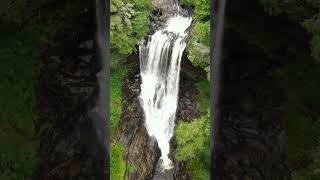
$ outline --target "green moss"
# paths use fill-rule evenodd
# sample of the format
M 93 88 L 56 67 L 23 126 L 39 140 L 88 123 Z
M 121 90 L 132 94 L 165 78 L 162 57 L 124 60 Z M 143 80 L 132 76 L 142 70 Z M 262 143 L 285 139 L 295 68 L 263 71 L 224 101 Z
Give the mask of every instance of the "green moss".
M 122 94 L 121 96 L 122 90 L 122 85 L 124 76 L 127 74 L 127 68 L 119 68 L 119 69 L 111 71 L 110 84 L 110 129 L 111 139 L 115 133 L 119 122 L 121 117 L 122 109 L 122 104 L 121 106 L 122 100 Z
M 128 170 L 129 172 L 133 172 L 137 171 L 137 167 L 135 165 L 131 164 L 130 163 Z
M 112 70 L 110 74 L 111 74 L 110 81 L 110 123 L 111 139 L 113 138 L 117 130 L 118 125 L 121 119 L 122 109 L 122 93 L 123 79 L 127 74 L 129 69 L 132 68 L 130 64 L 128 65 L 122 65 L 122 68 L 120 68 L 116 70 Z M 126 169 L 130 172 L 136 171 L 136 167 L 133 165 L 129 164 L 127 168 L 126 163 L 123 158 L 124 148 L 121 144 L 116 143 L 112 143 L 114 144 L 111 144 L 111 149 L 110 153 L 111 159 L 110 164 L 111 180 L 126 179 L 128 178 L 125 175 Z
M 125 176 L 126 164 L 123 158 L 123 154 L 124 148 L 121 146 L 123 145 L 115 144 L 111 144 L 110 153 L 110 180 L 119 180 L 124 179 Z
M 200 112 L 207 113 L 210 106 L 210 86 L 209 81 L 205 80 L 200 82 L 199 82 L 195 84 L 196 87 L 198 91 L 198 95 L 200 106 Z
M 185 76 L 195 81 L 198 81 L 199 80 L 199 76 L 198 72 L 193 70 L 193 69 L 187 67 L 185 68 L 186 67 L 181 67 L 180 73 L 181 75 L 179 76 L 183 77 L 181 76 Z

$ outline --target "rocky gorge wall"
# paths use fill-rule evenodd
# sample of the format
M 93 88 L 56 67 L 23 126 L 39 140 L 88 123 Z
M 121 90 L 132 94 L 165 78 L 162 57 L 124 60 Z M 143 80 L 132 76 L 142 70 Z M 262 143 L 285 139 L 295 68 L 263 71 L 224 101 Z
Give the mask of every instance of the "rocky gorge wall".
M 128 67 L 128 72 L 122 83 L 122 115 L 117 129 L 116 136 L 113 141 L 121 144 L 125 147 L 124 154 L 127 169 L 126 172 L 126 176 L 130 179 L 151 179 L 154 175 L 157 162 L 160 157 L 160 151 L 154 139 L 149 136 L 145 128 L 144 124 L 143 114 L 138 97 L 140 93 L 140 77 L 138 55 L 133 55 L 128 57 L 128 62 L 122 66 Z M 182 68 L 179 93 L 179 97 L 177 115 L 177 124 L 179 120 L 191 121 L 196 118 L 200 117 L 201 113 L 199 107 L 198 91 L 194 84 L 198 81 L 206 79 L 206 73 L 201 69 L 193 67 L 186 57 L 185 55 L 182 61 Z M 185 171 L 185 163 L 180 161 L 175 160 L 176 171 L 175 172 L 176 179 L 184 179 L 188 177 Z M 173 138 L 171 145 L 172 150 L 171 157 L 175 159 L 175 141 Z M 186 72 L 191 72 L 193 76 L 188 75 Z
M 122 110 L 121 117 L 116 129 L 115 138 L 114 136 L 111 143 L 120 144 L 124 147 L 123 157 L 125 162 L 125 176 L 129 179 L 150 179 L 153 177 L 156 179 L 160 178 L 173 179 L 173 175 L 177 179 L 188 179 L 192 178 L 186 173 L 186 162 L 175 160 L 175 153 L 176 143 L 175 138 L 172 139 L 171 144 L 171 157 L 174 161 L 177 168 L 165 173 L 157 172 L 157 162 L 160 156 L 160 151 L 154 139 L 149 136 L 144 125 L 143 112 L 140 106 L 139 98 L 141 81 L 139 69 L 139 58 L 137 54 L 132 54 L 127 58 L 127 62 L 122 65 L 128 71 L 125 76 L 121 81 L 122 87 L 122 98 L 121 102 Z M 185 53 L 182 60 L 181 80 L 180 83 L 177 119 L 176 125 L 177 123 L 182 120 L 190 122 L 201 116 L 198 90 L 195 84 L 198 82 L 206 80 L 206 72 L 193 66 L 190 62 Z M 169 1 L 153 1 L 153 9 L 150 13 L 150 33 L 154 32 L 164 25 L 166 20 L 176 9 L 166 7 L 170 4 L 178 2 Z

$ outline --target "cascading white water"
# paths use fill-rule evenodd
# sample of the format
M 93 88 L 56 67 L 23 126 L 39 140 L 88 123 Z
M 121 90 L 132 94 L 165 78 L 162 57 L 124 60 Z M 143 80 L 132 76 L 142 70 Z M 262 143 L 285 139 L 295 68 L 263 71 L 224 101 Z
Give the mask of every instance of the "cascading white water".
M 157 141 L 161 152 L 162 168 L 167 169 L 172 168 L 172 162 L 169 158 L 170 146 L 169 142 L 174 132 L 175 120 L 178 98 L 179 80 L 181 57 L 186 46 L 188 33 L 187 30 L 190 26 L 192 21 L 191 17 L 184 17 L 180 15 L 176 15 L 168 19 L 166 26 L 164 29 L 156 31 L 153 35 L 149 37 L 148 44 L 140 44 L 140 72 L 142 81 L 141 86 L 141 92 L 140 97 L 145 117 L 145 125 L 150 136 L 154 136 Z

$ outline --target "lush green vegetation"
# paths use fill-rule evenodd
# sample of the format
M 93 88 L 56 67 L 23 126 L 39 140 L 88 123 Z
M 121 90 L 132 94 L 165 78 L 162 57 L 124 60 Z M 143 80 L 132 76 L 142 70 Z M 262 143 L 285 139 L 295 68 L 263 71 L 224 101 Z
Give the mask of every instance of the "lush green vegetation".
M 198 0 L 194 1 L 190 0 L 182 0 L 180 4 L 194 7 L 194 13 L 193 17 L 194 21 L 194 27 L 192 32 L 191 37 L 187 51 L 189 60 L 194 64 L 192 65 L 198 66 L 206 70 L 209 75 L 210 69 L 210 1 L 204 0 Z
M 183 160 L 187 162 L 187 170 L 194 180 L 205 180 L 210 179 L 209 174 L 210 170 L 209 166 L 210 162 L 210 114 L 209 110 L 210 104 L 210 92 L 209 81 L 205 80 L 195 84 L 195 87 L 198 91 L 198 98 L 200 105 L 200 111 L 204 114 L 199 118 L 190 123 L 180 121 L 176 130 L 176 137 L 177 143 L 176 158 L 179 160 Z M 204 0 L 181 0 L 182 5 L 192 6 L 194 9 L 194 13 L 193 17 L 194 21 L 194 26 L 187 50 L 188 57 L 194 66 L 197 66 L 202 68 L 208 72 L 208 78 L 209 80 L 210 68 L 210 1 Z
M 315 78 L 320 72 L 320 64 L 311 61 L 302 63 L 289 65 L 279 70 L 276 75 L 281 79 L 288 93 L 288 100 L 286 108 L 285 121 L 284 121 L 288 136 L 287 155 L 288 160 L 292 162 L 309 161 L 310 163 L 307 168 L 294 173 L 294 179 L 320 179 L 319 167 L 320 158 L 319 154 L 320 146 L 320 115 L 317 113 L 320 107 L 320 97 L 317 95 L 320 90 L 319 80 Z
M 2 41 L 2 45 L 0 48 L 0 104 L 0 156 L 0 179 L 6 179 L 10 180 L 19 179 L 31 179 L 32 174 L 37 160 L 36 155 L 36 143 L 31 140 L 35 134 L 33 121 L 34 119 L 33 111 L 34 101 L 34 91 L 37 66 L 35 60 L 35 53 L 33 49 L 35 45 L 35 39 L 37 36 L 31 33 L 26 33 L 12 32 L 2 25 L 0 33 L 0 38 Z
M 74 16 L 73 12 L 81 12 L 81 5 L 80 1 L 64 3 L 59 9 L 49 8 L 45 5 L 50 2 L 46 0 L 36 0 L 32 1 L 24 0 L 5 0 L 0 2 L 0 37 L 1 41 L 0 50 L 0 138 L 0 179 L 11 180 L 24 180 L 33 179 L 33 174 L 36 169 L 38 161 L 37 153 L 39 145 L 39 137 L 41 130 L 37 133 L 34 125 L 35 119 L 35 90 L 38 82 L 39 64 L 39 57 L 43 44 L 47 47 L 55 44 L 54 36 L 58 33 L 73 25 L 70 21 Z
M 206 80 L 201 82 L 194 84 L 198 91 L 198 97 L 200 105 L 200 111 L 204 114 L 198 119 L 193 120 L 193 122 L 186 122 L 180 121 L 177 127 L 176 132 L 177 147 L 176 152 L 176 158 L 187 162 L 187 170 L 194 180 L 206 180 L 210 179 L 209 176 L 210 168 L 209 170 L 210 164 L 210 111 L 209 113 L 210 103 L 209 101 L 210 97 L 210 92 L 209 81 Z
M 110 82 L 110 134 L 111 140 L 114 135 L 115 135 L 119 121 L 120 121 L 122 110 L 122 95 L 121 97 L 122 89 L 122 85 L 123 79 L 126 74 L 127 70 L 125 68 L 121 68 L 117 70 L 113 70 L 111 73 Z M 110 176 L 111 180 L 119 180 L 124 178 L 124 177 L 126 166 L 125 162 L 123 158 L 123 153 L 124 149 L 122 145 L 120 144 L 114 143 L 112 142 L 110 146 Z
M 0 40 L 1 38 L 0 52 L 0 114 L 0 179 L 15 180 L 26 179 L 31 179 L 37 163 L 36 150 L 37 152 L 38 142 L 33 140 L 35 135 L 34 120 L 34 116 L 35 88 L 37 76 L 37 71 L 38 67 L 36 61 L 37 55 L 36 47 L 42 34 L 38 31 L 27 30 L 23 31 L 18 29 L 22 19 L 22 14 L 14 14 L 18 11 L 13 12 L 6 8 L 11 1 L 7 1 L 0 5 L 2 8 L 0 12 Z M 24 7 L 24 1 L 17 1 L 16 6 Z M 12 9 L 18 8 L 13 5 Z
M 111 63 L 111 68 L 113 69 L 118 67 L 121 63 L 125 61 L 126 57 L 130 54 L 136 51 L 136 46 L 139 41 L 146 37 L 149 31 L 149 26 L 148 28 L 149 20 L 149 14 L 151 6 L 151 1 L 147 0 L 130 0 L 126 1 L 122 0 L 112 0 L 110 8 L 111 13 L 110 22 L 110 41 Z
M 110 131 L 111 138 L 115 135 L 119 121 L 120 121 L 122 110 L 121 102 L 122 102 L 121 90 L 124 76 L 126 75 L 127 70 L 123 68 L 122 63 L 126 61 L 127 56 L 137 51 L 136 47 L 139 41 L 146 37 L 149 31 L 149 14 L 151 6 L 151 1 L 147 0 L 130 0 L 126 1 L 122 0 L 112 0 L 110 3 L 110 10 L 111 14 L 110 21 L 110 41 L 111 63 L 110 93 Z M 125 174 L 126 166 L 123 156 L 124 147 L 121 145 L 113 142 L 110 147 L 110 164 L 111 180 L 123 179 Z
M 320 161 L 320 134 L 318 129 L 320 128 L 320 118 L 319 114 L 320 110 L 320 99 L 318 94 L 320 90 L 319 82 L 320 64 L 306 55 L 297 63 L 289 64 L 277 71 L 276 76 L 282 81 L 283 85 L 287 92 L 288 96 L 288 103 L 287 101 L 284 123 L 288 136 L 287 153 L 287 157 L 290 162 L 300 162 L 307 161 L 307 168 L 294 172 L 293 179 L 301 180 L 304 179 L 319 179 L 320 175 L 319 171 L 320 167 L 319 163 Z M 311 54 L 313 58 L 319 61 L 320 57 L 320 6 L 319 1 L 313 0 L 292 0 L 288 1 L 282 0 L 260 0 L 265 9 L 266 12 L 273 16 L 282 15 L 288 16 L 292 22 L 300 24 L 312 35 L 310 43 Z
M 269 14 L 274 16 L 282 14 L 286 14 L 293 21 L 302 24 L 309 32 L 313 34 L 313 37 L 310 42 L 311 46 L 312 52 L 313 57 L 320 61 L 320 2 L 316 0 L 292 0 L 288 1 L 284 0 L 260 0 L 263 5 L 265 9 Z
M 124 179 L 125 175 L 126 165 L 124 160 L 123 159 L 123 154 L 124 148 L 119 144 L 111 144 L 110 153 L 110 180 L 119 180 Z
M 121 102 L 122 104 L 122 95 L 121 97 L 122 89 L 122 83 L 123 79 L 127 72 L 127 69 L 125 68 L 120 68 L 122 69 L 115 70 L 111 72 L 110 81 L 110 132 L 111 138 L 113 137 L 116 131 L 118 123 L 119 123 L 121 117 L 122 109 Z
M 203 113 L 208 113 L 210 106 L 210 88 L 209 81 L 202 81 L 195 84 L 195 85 L 198 90 L 198 95 L 200 106 L 200 111 Z
M 187 161 L 187 170 L 194 180 L 206 180 L 210 179 L 209 176 L 210 168 L 209 170 L 210 158 L 210 118 L 209 113 L 199 118 L 190 123 L 186 122 L 180 122 L 176 130 L 176 138 L 178 146 L 177 148 L 176 157 L 178 160 L 182 160 Z

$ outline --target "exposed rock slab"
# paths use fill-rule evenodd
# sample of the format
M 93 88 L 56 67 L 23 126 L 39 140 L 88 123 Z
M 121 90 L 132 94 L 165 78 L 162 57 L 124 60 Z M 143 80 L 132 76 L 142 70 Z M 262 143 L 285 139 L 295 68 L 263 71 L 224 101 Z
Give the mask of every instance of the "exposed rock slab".
M 154 169 L 157 162 L 160 157 L 160 151 L 155 140 L 149 137 L 148 133 L 144 125 L 143 115 L 143 111 L 138 98 L 140 93 L 140 83 L 139 64 L 136 58 L 136 61 L 131 62 L 128 74 L 124 79 L 122 90 L 122 95 L 123 99 L 122 104 L 122 117 L 118 127 L 117 136 L 116 141 L 121 144 L 125 147 L 125 151 L 124 158 L 126 162 L 127 170 L 126 175 L 128 179 L 137 180 L 149 180 L 153 177 L 154 173 Z M 132 171 L 129 172 L 130 165 L 134 167 Z

